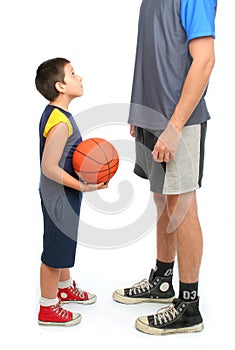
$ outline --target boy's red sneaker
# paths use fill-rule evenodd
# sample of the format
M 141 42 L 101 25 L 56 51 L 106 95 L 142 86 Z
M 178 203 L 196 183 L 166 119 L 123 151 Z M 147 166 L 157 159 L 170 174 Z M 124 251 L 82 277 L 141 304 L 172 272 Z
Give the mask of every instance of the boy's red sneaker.
M 58 291 L 58 297 L 61 303 L 73 303 L 88 304 L 94 304 L 97 298 L 95 294 L 92 294 L 88 292 L 84 291 L 76 286 L 76 282 L 74 281 L 73 280 L 73 285 L 67 288 L 59 288 Z
M 40 305 L 40 309 L 38 317 L 38 322 L 40 325 L 65 326 L 72 326 L 77 324 L 80 323 L 81 319 L 81 315 L 78 313 L 73 313 L 69 311 L 62 308 L 59 303 L 56 305 L 48 306 L 44 306 Z

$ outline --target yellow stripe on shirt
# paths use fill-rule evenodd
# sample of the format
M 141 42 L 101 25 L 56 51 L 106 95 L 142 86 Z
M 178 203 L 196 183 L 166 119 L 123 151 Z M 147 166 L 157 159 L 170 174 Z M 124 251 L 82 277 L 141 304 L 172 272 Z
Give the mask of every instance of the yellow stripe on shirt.
M 69 120 L 66 115 L 56 108 L 52 111 L 52 112 L 46 124 L 43 134 L 44 137 L 47 137 L 48 132 L 56 125 L 60 123 L 66 123 L 68 127 L 69 132 L 69 136 L 71 136 L 73 132 L 73 129 L 71 124 Z

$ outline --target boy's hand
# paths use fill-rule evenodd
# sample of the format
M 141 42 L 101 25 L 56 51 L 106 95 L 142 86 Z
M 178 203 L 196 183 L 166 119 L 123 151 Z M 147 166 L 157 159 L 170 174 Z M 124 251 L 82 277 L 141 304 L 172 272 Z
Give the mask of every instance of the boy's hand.
M 80 189 L 81 187 L 80 191 L 83 192 L 91 192 L 97 190 L 104 189 L 108 187 L 108 182 L 106 183 L 94 184 L 90 184 L 82 182 L 80 182 Z

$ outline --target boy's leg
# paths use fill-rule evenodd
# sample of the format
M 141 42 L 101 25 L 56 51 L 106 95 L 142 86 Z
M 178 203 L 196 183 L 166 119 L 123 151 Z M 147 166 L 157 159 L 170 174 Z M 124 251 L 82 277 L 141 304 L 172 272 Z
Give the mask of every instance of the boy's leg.
M 71 278 L 70 275 L 70 269 L 68 268 L 64 268 L 60 270 L 60 272 L 59 281 L 61 282 L 69 280 Z
M 53 299 L 57 297 L 58 284 L 60 273 L 60 269 L 51 268 L 43 263 L 41 263 L 40 274 L 41 295 L 44 298 Z
M 66 326 L 70 326 L 78 324 L 81 320 L 81 315 L 77 313 L 73 313 L 67 310 L 65 310 L 60 306 L 58 296 L 57 298 L 58 285 L 60 273 L 60 269 L 52 268 L 48 266 L 41 262 L 40 274 L 41 294 L 40 305 L 40 309 L 38 317 L 38 321 L 40 325 Z

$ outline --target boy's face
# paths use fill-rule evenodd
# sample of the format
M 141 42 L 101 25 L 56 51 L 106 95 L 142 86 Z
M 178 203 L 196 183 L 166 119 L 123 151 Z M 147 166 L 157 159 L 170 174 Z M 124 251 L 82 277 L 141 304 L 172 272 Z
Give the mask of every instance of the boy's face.
M 64 86 L 65 88 L 65 93 L 69 96 L 73 98 L 82 96 L 83 94 L 82 78 L 78 75 L 75 73 L 74 69 L 71 64 L 72 63 L 67 63 L 64 68 L 65 76 L 64 80 L 65 84 Z

